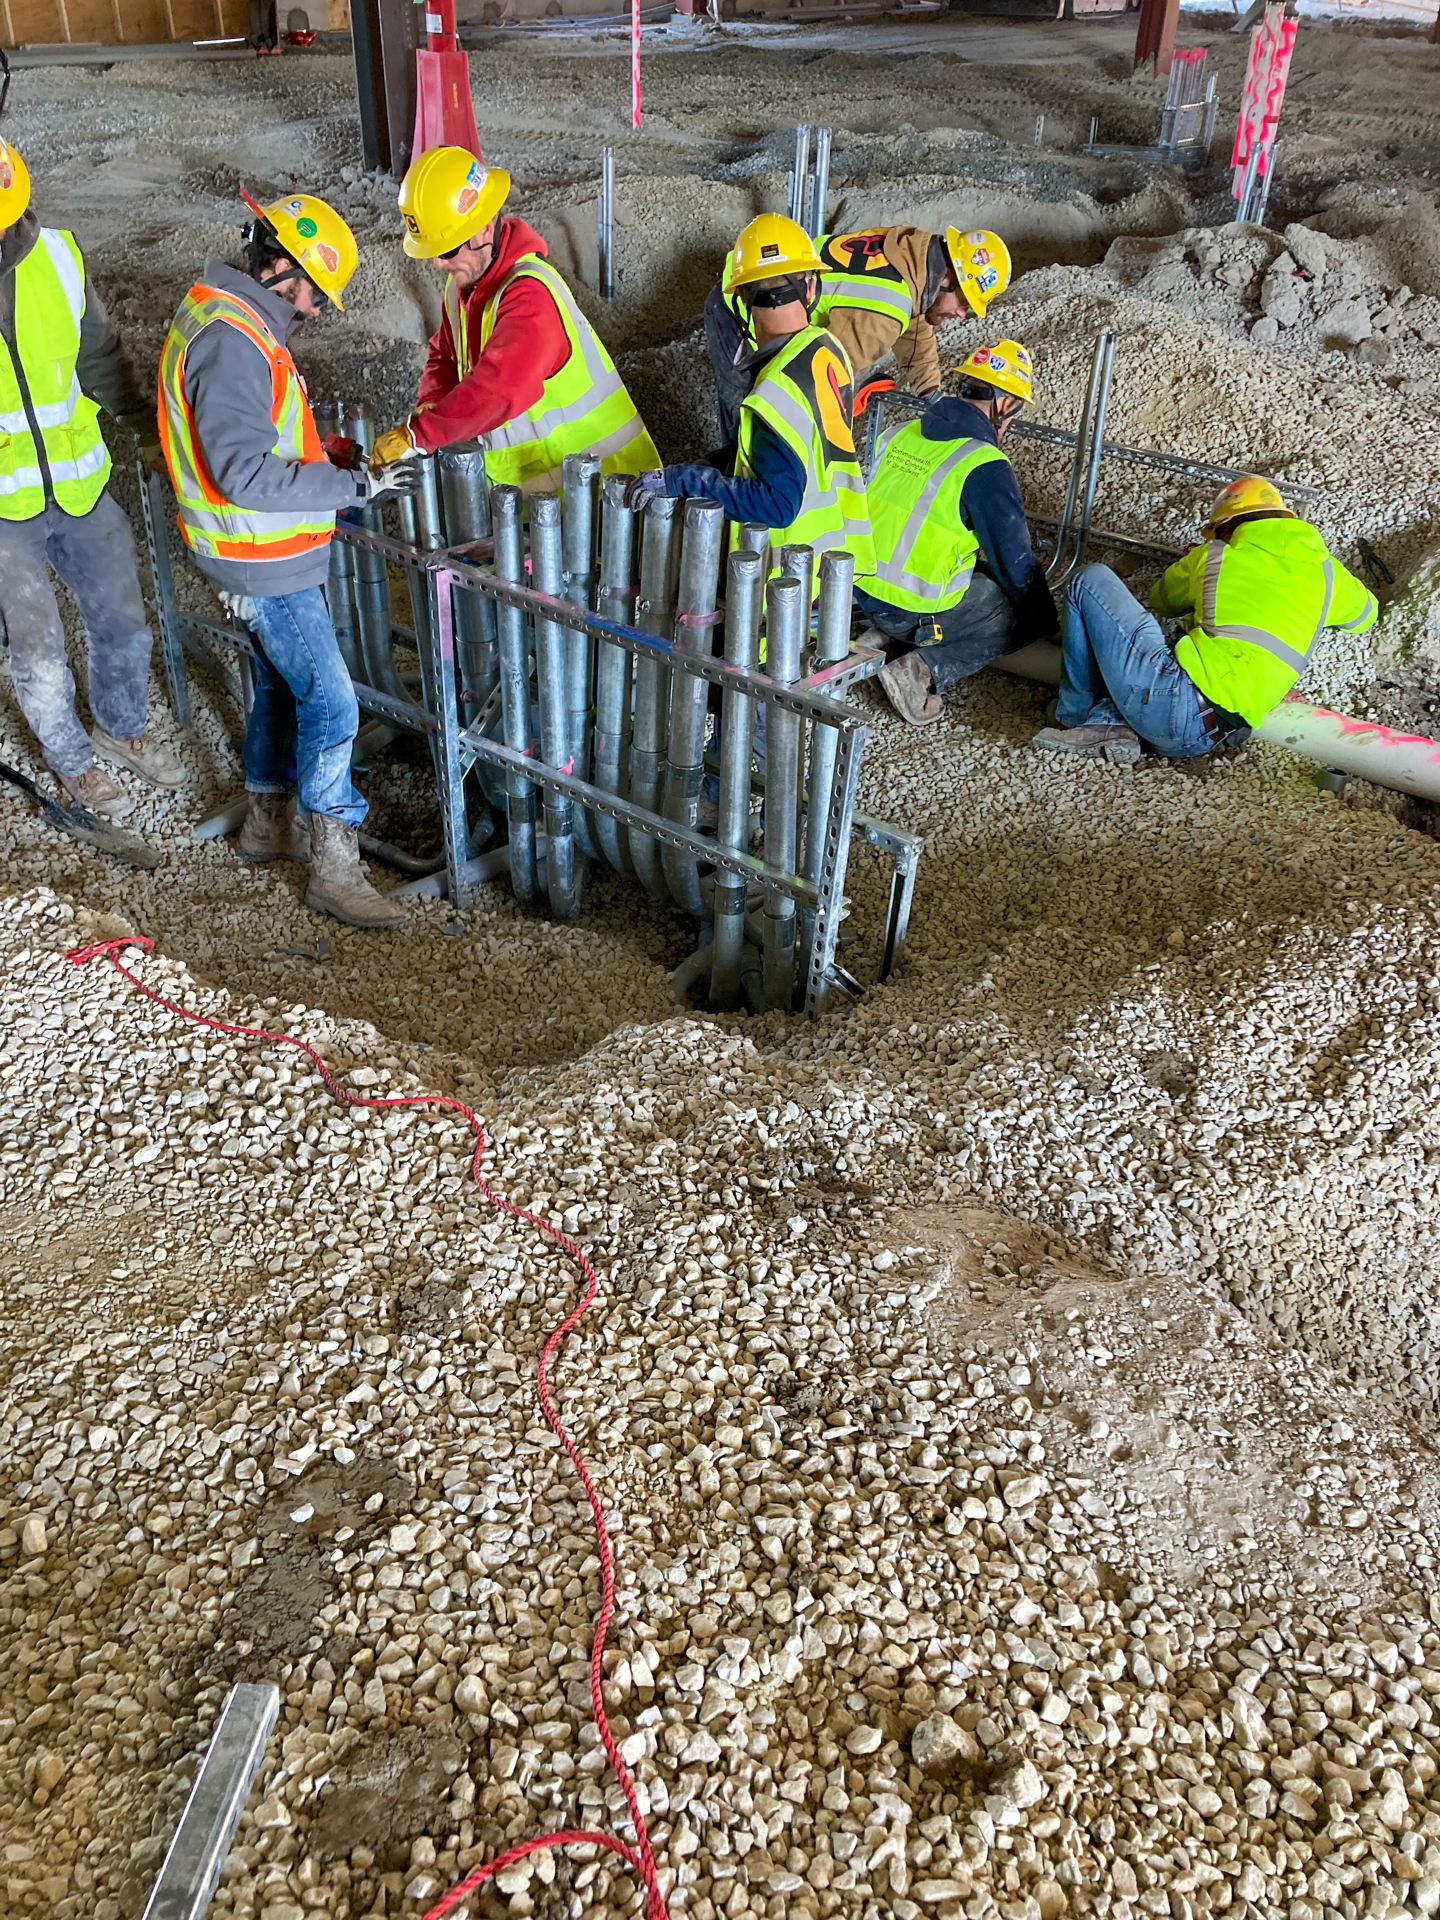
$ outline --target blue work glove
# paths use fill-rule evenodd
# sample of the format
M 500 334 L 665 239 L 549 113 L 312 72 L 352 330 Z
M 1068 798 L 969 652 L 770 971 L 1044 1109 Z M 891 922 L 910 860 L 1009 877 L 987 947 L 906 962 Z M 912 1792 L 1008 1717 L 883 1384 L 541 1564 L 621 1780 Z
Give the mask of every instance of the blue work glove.
M 667 497 L 666 469 L 655 468 L 630 477 L 627 482 L 625 496 L 625 505 L 633 510 L 643 513 L 653 499 Z

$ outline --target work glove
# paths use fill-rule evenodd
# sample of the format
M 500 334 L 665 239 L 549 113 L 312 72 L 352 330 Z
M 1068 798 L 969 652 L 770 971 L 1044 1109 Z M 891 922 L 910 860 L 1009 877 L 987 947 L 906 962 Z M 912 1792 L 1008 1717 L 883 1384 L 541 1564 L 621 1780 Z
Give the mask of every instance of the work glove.
M 417 449 L 416 439 L 408 424 L 403 423 L 377 436 L 370 457 L 370 464 L 373 470 L 389 465 Z
M 323 454 L 330 464 L 343 469 L 353 471 L 357 470 L 365 463 L 364 449 L 359 442 L 338 434 L 331 433 L 324 436 L 321 444 Z
M 153 413 L 146 412 L 127 416 L 124 423 L 129 429 L 135 439 L 138 456 L 147 469 L 164 473 L 165 465 L 157 418 Z
M 645 471 L 628 479 L 625 494 L 625 506 L 642 513 L 653 499 L 667 497 L 666 473 L 662 467 Z
M 361 504 L 368 507 L 415 493 L 420 487 L 423 476 L 423 457 L 415 451 L 384 464 L 375 464 L 373 453 L 371 467 L 358 470 L 354 478 L 367 488 Z
M 257 610 L 255 601 L 252 597 L 236 592 L 220 590 L 219 597 L 224 607 L 239 624 L 249 627 L 253 625 Z

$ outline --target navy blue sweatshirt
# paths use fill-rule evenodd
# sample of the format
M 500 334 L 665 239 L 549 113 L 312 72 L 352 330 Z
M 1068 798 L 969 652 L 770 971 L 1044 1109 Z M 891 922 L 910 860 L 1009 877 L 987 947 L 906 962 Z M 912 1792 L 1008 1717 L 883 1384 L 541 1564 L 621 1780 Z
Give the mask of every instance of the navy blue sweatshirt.
M 1060 624 L 1042 565 L 1033 551 L 1016 474 L 1008 461 L 984 463 L 967 475 L 960 497 L 962 519 L 977 537 L 985 567 L 1015 606 L 1020 643 L 1056 636 Z M 999 444 L 995 427 L 979 407 L 953 396 L 940 394 L 929 402 L 921 419 L 922 436 L 931 441 L 979 440 L 991 446 Z
M 731 522 L 759 524 L 774 530 L 789 527 L 799 515 L 804 497 L 806 476 L 800 459 L 763 419 L 753 421 L 750 450 L 753 478 L 731 478 L 704 464 L 669 465 L 665 468 L 666 490 L 670 498 L 699 498 L 719 501 Z M 788 343 L 788 338 L 775 340 L 751 354 L 748 364 L 757 380 L 763 365 Z

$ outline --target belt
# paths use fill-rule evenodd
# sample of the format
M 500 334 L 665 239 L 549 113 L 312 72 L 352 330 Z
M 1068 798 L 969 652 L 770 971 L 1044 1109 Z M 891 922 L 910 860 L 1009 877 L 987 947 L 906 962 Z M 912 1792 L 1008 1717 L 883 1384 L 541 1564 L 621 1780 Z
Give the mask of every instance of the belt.
M 1197 688 L 1196 693 L 1200 719 L 1208 738 L 1217 746 L 1242 743 L 1249 735 L 1251 729 L 1242 717 L 1216 708 Z

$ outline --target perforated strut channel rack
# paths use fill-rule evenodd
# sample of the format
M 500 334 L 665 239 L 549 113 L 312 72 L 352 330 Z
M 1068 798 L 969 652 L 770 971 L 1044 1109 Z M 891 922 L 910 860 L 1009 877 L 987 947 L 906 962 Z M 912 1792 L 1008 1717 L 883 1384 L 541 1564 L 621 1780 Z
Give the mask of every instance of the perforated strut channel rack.
M 423 494 L 401 506 L 406 539 L 341 519 L 332 548 L 330 605 L 361 708 L 431 744 L 443 833 L 445 892 L 463 909 L 474 886 L 508 869 L 516 898 L 570 919 L 581 911 L 588 871 L 606 864 L 713 927 L 710 1005 L 821 1010 L 834 991 L 856 998 L 861 987 L 836 958 L 850 845 L 856 835 L 888 856 L 893 870 L 877 971 L 883 980 L 903 955 L 922 838 L 857 811 L 859 773 L 868 727 L 837 695 L 879 669 L 881 654 L 848 646 L 852 568 L 847 556 L 827 555 L 820 571 L 815 661 L 807 663 L 811 551 L 787 547 L 765 591 L 770 670 L 757 671 L 761 591 L 770 557 L 743 543 L 726 557 L 727 525 L 711 503 L 654 501 L 641 522 L 588 456 L 566 460 L 564 496 L 485 487 L 479 451 L 462 447 L 428 464 Z M 248 713 L 253 639 L 243 628 L 179 608 L 168 554 L 164 480 L 141 471 L 141 495 L 170 702 L 182 726 L 192 723 L 185 655 L 202 662 Z M 717 838 L 696 830 L 705 772 L 719 772 L 721 820 Z M 392 624 L 387 575 L 398 567 L 409 579 L 414 631 Z M 765 739 L 768 774 L 723 745 L 754 727 Z M 417 649 L 421 697 L 412 695 L 392 661 L 396 638 Z M 721 753 L 707 759 L 703 737 L 712 688 L 720 694 Z M 476 788 L 509 826 L 508 846 L 478 854 L 492 821 Z M 749 852 L 752 789 L 764 799 L 764 856 Z M 724 654 L 712 653 L 712 629 L 724 625 Z M 725 612 L 718 609 L 721 559 L 727 576 Z M 446 545 L 442 519 L 465 536 Z

